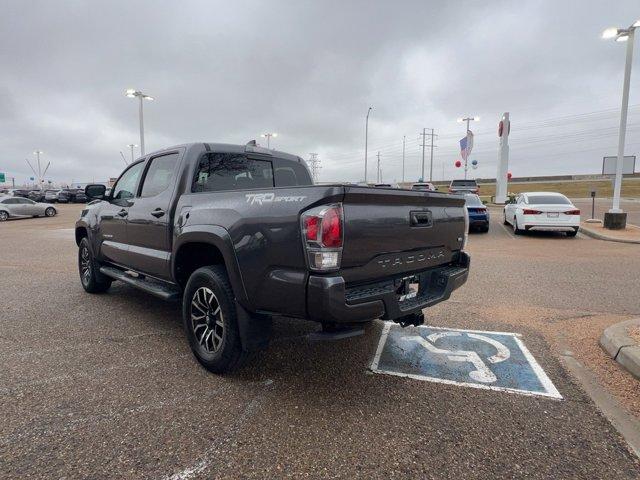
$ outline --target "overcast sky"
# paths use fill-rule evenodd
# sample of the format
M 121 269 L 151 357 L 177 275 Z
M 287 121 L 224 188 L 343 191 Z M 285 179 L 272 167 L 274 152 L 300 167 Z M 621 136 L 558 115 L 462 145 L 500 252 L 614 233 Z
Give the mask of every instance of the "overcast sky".
M 359 181 L 364 176 L 364 131 L 367 108 L 373 106 L 369 127 L 369 179 L 375 179 L 376 154 L 379 150 L 384 182 L 402 180 L 402 137 L 406 136 L 406 180 L 418 179 L 422 152 L 417 138 L 423 127 L 436 129 L 434 180 L 463 176 L 454 166 L 464 127 L 455 120 L 462 115 L 480 115 L 480 121 L 471 127 L 476 134 L 473 158 L 481 167 L 471 173 L 479 177 L 495 177 L 497 142 L 496 127 L 502 113 L 509 110 L 512 120 L 510 169 L 514 176 L 599 172 L 603 155 L 615 155 L 626 44 L 600 40 L 601 31 L 608 26 L 628 26 L 640 17 L 639 0 L 509 1 L 224 1 L 56 1 L 0 0 L 0 170 L 20 183 L 32 175 L 25 159 L 34 160 L 33 149 L 43 150 L 43 163 L 52 162 L 46 178 L 66 182 L 102 181 L 119 174 L 124 165 L 119 152 L 130 155 L 126 144 L 139 143 L 137 102 L 123 95 L 132 86 L 157 98 L 145 104 L 146 152 L 185 142 L 206 141 L 243 144 L 265 132 L 278 132 L 271 146 L 308 158 L 310 152 L 317 152 L 322 163 L 321 181 Z M 636 45 L 626 154 L 640 154 L 640 46 Z

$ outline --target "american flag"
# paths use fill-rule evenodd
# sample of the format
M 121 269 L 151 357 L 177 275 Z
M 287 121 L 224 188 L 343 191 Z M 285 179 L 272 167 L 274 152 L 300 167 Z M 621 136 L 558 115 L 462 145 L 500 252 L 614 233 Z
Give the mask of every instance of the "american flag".
M 459 140 L 460 145 L 462 159 L 466 161 L 470 154 L 473 147 L 473 134 L 469 129 L 467 132 L 467 136 Z

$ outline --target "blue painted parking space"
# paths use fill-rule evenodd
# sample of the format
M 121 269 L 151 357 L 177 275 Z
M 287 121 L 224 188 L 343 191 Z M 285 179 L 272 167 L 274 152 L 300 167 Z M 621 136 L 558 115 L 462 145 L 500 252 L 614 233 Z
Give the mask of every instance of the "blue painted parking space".
M 537 395 L 561 399 L 562 397 L 549 378 L 526 347 L 519 334 L 514 333 L 451 329 L 427 326 L 404 329 L 397 324 L 385 323 L 371 370 L 378 373 L 408 377 L 414 379 L 531 395 Z

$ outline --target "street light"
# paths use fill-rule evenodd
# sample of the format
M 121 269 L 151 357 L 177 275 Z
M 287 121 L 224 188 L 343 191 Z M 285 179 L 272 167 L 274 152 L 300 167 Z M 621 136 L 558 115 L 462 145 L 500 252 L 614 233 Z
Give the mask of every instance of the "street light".
M 369 107 L 367 113 L 366 117 L 365 136 L 365 167 L 364 182 L 366 185 L 367 181 L 367 162 L 368 140 L 368 123 L 370 112 L 371 111 L 373 107 Z
M 626 59 L 623 86 L 621 113 L 619 127 L 619 140 L 617 158 L 613 200 L 612 208 L 605 214 L 604 223 L 604 228 L 618 229 L 622 229 L 626 227 L 626 215 L 620 207 L 620 199 L 623 169 L 624 151 L 627 120 L 628 104 L 629 93 L 635 29 L 640 27 L 640 19 L 626 29 L 620 28 L 608 28 L 602 34 L 602 39 L 614 39 L 618 42 L 627 42 Z
M 467 142 L 469 141 L 469 125 L 471 121 L 479 121 L 481 117 L 477 116 L 473 116 L 475 117 L 458 118 L 457 120 L 459 123 L 466 122 L 466 130 Z M 464 178 L 466 179 L 467 177 L 468 165 L 469 150 L 469 145 L 467 144 L 467 151 L 465 155 L 465 163 Z
M 260 135 L 263 138 L 267 138 L 267 147 L 270 148 L 270 140 L 273 136 L 273 138 L 277 138 L 278 134 L 276 133 L 265 133 Z
M 132 98 L 139 97 L 139 112 L 140 134 L 140 143 L 141 155 L 145 154 L 144 134 L 143 111 L 143 100 L 147 100 L 151 101 L 154 100 L 154 97 L 145 94 L 140 91 L 133 89 L 127 89 L 125 93 L 126 97 Z
M 133 163 L 134 159 L 134 148 L 139 146 L 135 144 L 129 144 L 127 145 L 130 149 L 131 153 L 131 160 Z

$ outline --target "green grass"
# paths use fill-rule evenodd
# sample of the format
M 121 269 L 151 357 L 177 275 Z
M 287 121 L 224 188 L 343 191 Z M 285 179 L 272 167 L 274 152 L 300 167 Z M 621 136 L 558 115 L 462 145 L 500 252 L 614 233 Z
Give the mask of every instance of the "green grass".
M 612 182 L 608 180 L 578 180 L 574 181 L 546 183 L 508 183 L 508 193 L 518 193 L 528 191 L 540 191 L 559 192 L 571 198 L 583 198 L 590 197 L 590 191 L 595 188 L 597 197 L 611 197 L 613 194 L 613 189 Z M 640 198 L 640 180 L 636 179 L 623 179 L 621 196 L 625 197 L 636 198 Z M 480 195 L 488 199 L 495 194 L 495 184 L 484 184 L 480 183 Z

